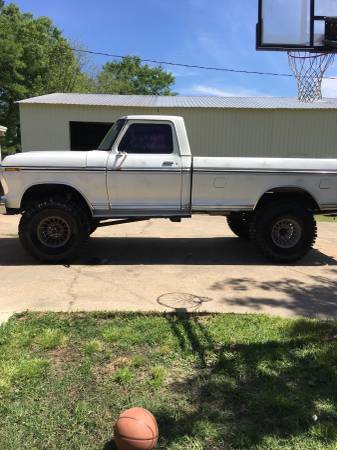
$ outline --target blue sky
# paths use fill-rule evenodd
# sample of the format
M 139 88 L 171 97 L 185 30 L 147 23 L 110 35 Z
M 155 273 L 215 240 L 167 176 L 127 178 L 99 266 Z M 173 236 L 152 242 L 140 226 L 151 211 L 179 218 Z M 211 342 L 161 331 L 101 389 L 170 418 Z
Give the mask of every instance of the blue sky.
M 138 55 L 144 58 L 174 61 L 183 63 L 273 72 L 290 72 L 286 54 L 277 52 L 255 52 L 255 28 L 257 17 L 257 0 L 125 0 L 121 1 L 111 0 L 35 0 L 18 0 L 14 2 L 23 10 L 38 15 L 48 15 L 63 32 L 66 37 L 87 49 L 120 54 Z M 191 95 L 296 96 L 296 80 L 286 78 L 236 74 L 163 66 L 168 70 L 172 71 L 176 78 L 175 91 L 181 94 Z M 325 80 L 323 95 L 337 97 L 337 82 L 333 80 Z M 92 61 L 97 68 L 109 59 L 105 57 L 94 57 Z M 337 75 L 337 63 L 328 72 L 329 76 Z

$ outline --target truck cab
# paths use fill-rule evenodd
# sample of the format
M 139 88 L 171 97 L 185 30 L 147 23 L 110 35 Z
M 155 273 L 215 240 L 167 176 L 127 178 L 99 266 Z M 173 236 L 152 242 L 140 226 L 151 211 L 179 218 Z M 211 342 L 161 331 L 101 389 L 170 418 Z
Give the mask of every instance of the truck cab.
M 108 206 L 113 216 L 123 216 L 126 210 L 134 216 L 162 216 L 189 215 L 191 211 L 190 197 L 191 185 L 191 170 L 192 158 L 184 123 L 182 117 L 134 116 L 129 116 L 118 120 L 108 133 L 99 147 L 99 151 L 105 151 L 109 152 L 106 163 L 107 175 L 107 181 Z M 89 160 L 96 157 L 96 152 L 88 155 Z

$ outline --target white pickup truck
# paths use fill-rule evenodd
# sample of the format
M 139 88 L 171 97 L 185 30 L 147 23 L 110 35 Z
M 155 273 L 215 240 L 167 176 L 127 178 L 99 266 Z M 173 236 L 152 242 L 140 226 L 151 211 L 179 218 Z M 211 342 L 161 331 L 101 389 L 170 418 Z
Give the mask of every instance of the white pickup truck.
M 21 213 L 19 235 L 22 245 L 31 255 L 45 262 L 56 262 L 72 259 L 81 245 L 97 227 L 153 218 L 167 218 L 174 222 L 195 214 L 203 214 L 227 216 L 228 223 L 233 232 L 242 238 L 251 239 L 267 258 L 280 262 L 291 262 L 303 257 L 313 245 L 316 237 L 314 214 L 337 212 L 337 159 L 251 158 L 223 157 L 192 157 L 184 122 L 181 117 L 165 116 L 126 116 L 114 123 L 97 150 L 72 152 L 67 151 L 29 152 L 9 156 L 2 161 L 1 172 L 7 214 Z

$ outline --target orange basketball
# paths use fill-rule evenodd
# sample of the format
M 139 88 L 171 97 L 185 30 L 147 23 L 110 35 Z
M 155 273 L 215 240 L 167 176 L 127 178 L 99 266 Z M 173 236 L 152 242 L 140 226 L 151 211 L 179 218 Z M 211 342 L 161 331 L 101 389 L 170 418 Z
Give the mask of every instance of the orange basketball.
M 125 411 L 120 415 L 115 425 L 114 436 L 116 444 L 119 450 L 153 450 L 157 444 L 159 434 L 157 422 L 154 416 L 148 411 L 142 408 L 136 407 L 137 408 L 132 408 Z

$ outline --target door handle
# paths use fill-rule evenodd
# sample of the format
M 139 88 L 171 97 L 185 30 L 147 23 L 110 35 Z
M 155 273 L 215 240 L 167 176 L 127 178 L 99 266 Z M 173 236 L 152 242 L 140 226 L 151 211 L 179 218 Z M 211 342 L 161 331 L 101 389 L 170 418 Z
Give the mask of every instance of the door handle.
M 170 161 L 164 161 L 162 164 L 162 166 L 166 167 L 173 166 L 174 164 L 174 162 Z

